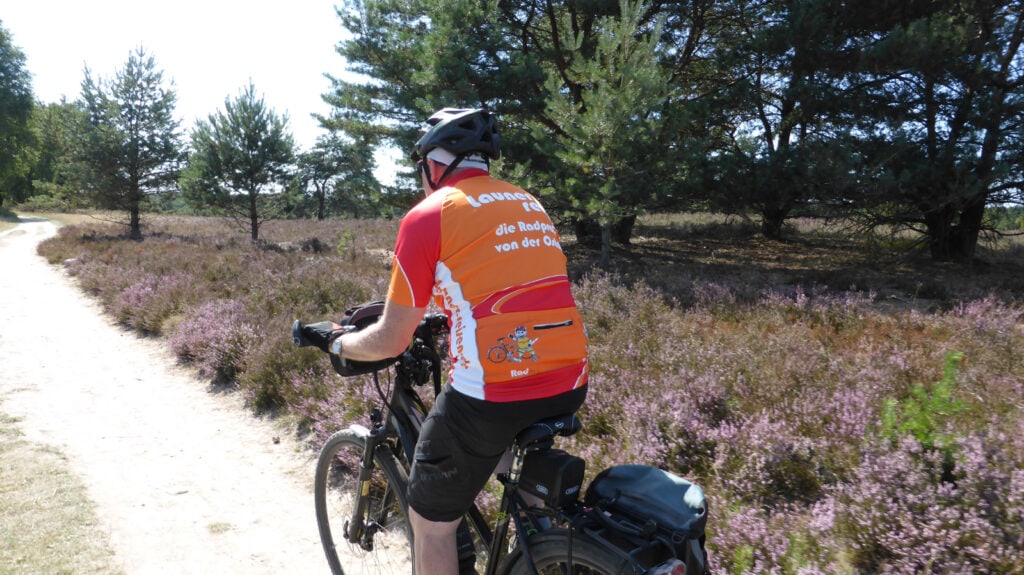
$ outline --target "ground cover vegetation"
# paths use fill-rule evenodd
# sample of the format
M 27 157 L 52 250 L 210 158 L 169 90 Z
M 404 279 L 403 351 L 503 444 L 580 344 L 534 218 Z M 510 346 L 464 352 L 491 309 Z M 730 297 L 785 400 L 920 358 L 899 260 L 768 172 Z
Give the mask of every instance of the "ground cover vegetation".
M 587 458 L 590 476 L 613 463 L 640 462 L 668 468 L 703 485 L 711 503 L 708 546 L 716 573 L 1024 573 L 1024 278 L 1020 244 L 983 245 L 973 268 L 935 262 L 921 251 L 908 255 L 900 237 L 853 235 L 815 220 L 796 220 L 785 241 L 764 238 L 757 222 L 700 215 L 640 217 L 632 246 L 615 246 L 615 269 L 602 270 L 600 248 L 578 243 L 569 232 L 562 237 L 591 341 L 592 392 L 582 414 L 586 429 L 563 446 Z M 229 234 L 216 218 L 161 216 L 149 220 L 143 241 L 127 241 L 122 228 L 101 223 L 67 226 L 39 249 L 52 262 L 60 264 L 120 322 L 145 337 L 159 337 L 215 385 L 237 387 L 255 409 L 293 416 L 312 450 L 331 432 L 351 423 L 376 396 L 368 380 L 336 377 L 320 352 L 293 349 L 288 335 L 291 320 L 336 318 L 347 305 L 383 297 L 397 220 L 267 221 L 256 245 L 244 234 Z

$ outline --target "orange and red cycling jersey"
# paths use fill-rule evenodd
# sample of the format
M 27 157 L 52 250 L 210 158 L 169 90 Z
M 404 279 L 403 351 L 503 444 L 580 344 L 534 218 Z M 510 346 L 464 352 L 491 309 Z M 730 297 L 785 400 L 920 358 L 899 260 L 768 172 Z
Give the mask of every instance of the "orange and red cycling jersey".
M 403 218 L 397 238 L 388 299 L 410 307 L 427 307 L 431 295 L 448 316 L 451 327 L 450 353 L 451 363 L 450 381 L 455 389 L 471 397 L 498 402 L 545 398 L 574 389 L 587 382 L 587 342 L 582 319 L 576 306 L 566 272 L 566 262 L 556 230 L 541 205 L 532 195 L 513 185 L 490 177 L 484 170 L 466 170 L 417 205 Z

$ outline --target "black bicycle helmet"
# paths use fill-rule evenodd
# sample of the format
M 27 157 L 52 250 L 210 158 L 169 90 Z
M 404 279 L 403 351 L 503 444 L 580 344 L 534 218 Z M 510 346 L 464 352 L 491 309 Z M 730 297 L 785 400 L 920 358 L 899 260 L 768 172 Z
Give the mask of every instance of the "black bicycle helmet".
M 441 148 L 460 158 L 478 153 L 490 159 L 498 159 L 500 155 L 500 138 L 497 131 L 495 117 L 487 111 L 481 109 L 443 108 L 428 119 L 419 139 L 415 144 L 412 158 L 417 161 L 426 157 L 429 152 L 435 148 Z

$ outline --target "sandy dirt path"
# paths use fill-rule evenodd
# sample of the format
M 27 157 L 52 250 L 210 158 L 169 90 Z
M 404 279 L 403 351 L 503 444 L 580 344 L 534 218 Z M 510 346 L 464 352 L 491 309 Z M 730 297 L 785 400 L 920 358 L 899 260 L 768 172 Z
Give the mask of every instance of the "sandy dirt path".
M 19 420 L 27 439 L 59 448 L 86 484 L 121 565 L 127 574 L 308 574 L 328 571 L 319 544 L 313 510 L 311 484 L 313 463 L 309 454 L 274 423 L 252 418 L 235 395 L 214 395 L 187 370 L 180 368 L 160 342 L 141 339 L 104 318 L 97 304 L 81 293 L 59 268 L 47 264 L 35 251 L 37 243 L 55 233 L 54 225 L 45 221 L 25 221 L 0 237 L 0 409 Z

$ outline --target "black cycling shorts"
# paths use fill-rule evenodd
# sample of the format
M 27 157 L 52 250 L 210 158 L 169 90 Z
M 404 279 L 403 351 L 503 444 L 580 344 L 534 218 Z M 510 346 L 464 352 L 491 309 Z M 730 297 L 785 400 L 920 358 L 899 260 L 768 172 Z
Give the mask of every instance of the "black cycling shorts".
M 423 426 L 411 470 L 408 494 L 409 505 L 419 514 L 430 521 L 444 522 L 457 520 L 467 512 L 495 469 L 505 450 L 511 446 L 516 434 L 539 420 L 577 411 L 586 397 L 587 386 L 549 398 L 512 402 L 488 402 L 470 397 L 446 386 L 436 402 Z

